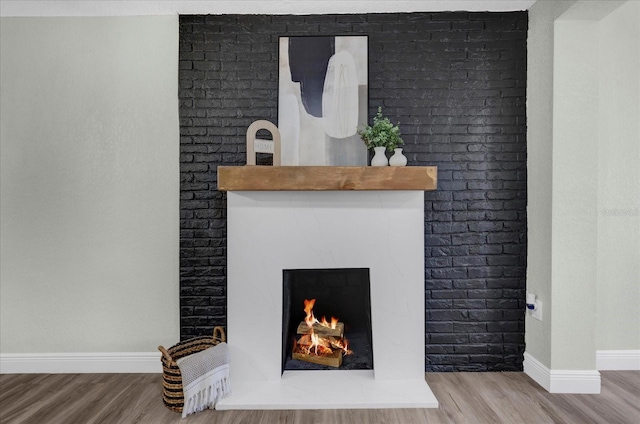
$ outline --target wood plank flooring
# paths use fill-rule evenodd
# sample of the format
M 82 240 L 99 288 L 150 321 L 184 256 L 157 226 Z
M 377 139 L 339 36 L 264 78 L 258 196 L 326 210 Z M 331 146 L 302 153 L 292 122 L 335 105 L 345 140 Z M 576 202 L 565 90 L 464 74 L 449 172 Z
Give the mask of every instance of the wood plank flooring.
M 575 423 L 640 424 L 640 371 L 602 371 L 602 393 L 598 395 L 561 395 L 548 393 L 523 373 L 426 373 L 426 379 L 440 403 L 439 409 L 318 410 L 278 411 L 204 411 L 191 416 L 182 422 L 180 414 L 166 410 L 161 401 L 161 374 L 30 374 L 0 375 L 0 424 L 71 424 L 124 423 L 253 424 L 281 423 L 292 424 L 351 424 L 478 423 L 482 424 L 557 423 Z

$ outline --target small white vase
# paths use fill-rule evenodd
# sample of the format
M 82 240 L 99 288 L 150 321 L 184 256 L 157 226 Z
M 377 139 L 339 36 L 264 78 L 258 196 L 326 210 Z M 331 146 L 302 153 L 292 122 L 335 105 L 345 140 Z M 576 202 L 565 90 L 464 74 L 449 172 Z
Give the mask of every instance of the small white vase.
M 394 149 L 394 154 L 389 160 L 389 165 L 392 166 L 406 166 L 407 164 L 407 158 L 403 155 L 402 150 L 402 148 L 398 148 Z
M 387 147 L 381 146 L 379 147 L 374 147 L 374 155 L 371 161 L 371 166 L 387 166 L 389 163 L 387 158 L 385 154 L 386 148 Z

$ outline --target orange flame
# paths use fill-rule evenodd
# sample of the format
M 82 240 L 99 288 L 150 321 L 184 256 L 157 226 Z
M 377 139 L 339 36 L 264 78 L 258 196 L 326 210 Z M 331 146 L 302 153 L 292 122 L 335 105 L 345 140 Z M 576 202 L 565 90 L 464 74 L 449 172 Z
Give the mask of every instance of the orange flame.
M 353 353 L 353 351 L 349 349 L 348 348 L 349 341 L 347 339 L 343 339 L 344 342 L 342 350 L 344 355 L 349 355 Z
M 314 316 L 312 311 L 316 300 L 317 299 L 313 299 L 309 300 L 305 299 L 304 302 L 304 306 L 305 304 L 304 310 L 306 314 L 305 321 L 306 325 L 310 328 L 312 328 L 314 323 L 317 323 L 318 321 Z
M 331 321 L 330 323 L 327 321 L 325 316 L 323 316 L 319 323 L 321 325 L 328 328 L 335 329 L 336 329 L 338 321 L 338 319 L 334 317 L 331 317 Z
M 314 352 L 317 356 L 318 353 L 317 351 L 318 349 L 319 341 L 318 337 L 315 333 L 311 333 L 311 337 L 312 343 L 310 348 L 308 349 L 314 348 Z

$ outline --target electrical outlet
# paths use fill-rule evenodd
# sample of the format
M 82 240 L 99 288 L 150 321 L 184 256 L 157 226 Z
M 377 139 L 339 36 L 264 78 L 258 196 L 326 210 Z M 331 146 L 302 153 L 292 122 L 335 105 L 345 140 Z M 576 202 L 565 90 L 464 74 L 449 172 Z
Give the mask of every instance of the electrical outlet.
M 533 312 L 532 310 L 532 317 L 538 320 L 542 321 L 542 313 L 543 303 L 541 300 L 537 299 L 536 304 L 537 307 L 536 308 Z

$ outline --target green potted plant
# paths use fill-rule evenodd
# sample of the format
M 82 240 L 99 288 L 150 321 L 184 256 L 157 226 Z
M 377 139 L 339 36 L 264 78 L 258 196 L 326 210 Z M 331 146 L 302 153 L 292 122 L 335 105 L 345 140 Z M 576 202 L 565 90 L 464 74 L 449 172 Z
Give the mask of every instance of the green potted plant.
M 373 119 L 373 125 L 368 125 L 357 132 L 369 150 L 374 149 L 374 156 L 371 161 L 371 166 L 385 166 L 389 164 L 384 150 L 392 151 L 396 151 L 396 155 L 403 150 L 397 147 L 405 142 L 402 139 L 398 125 L 394 125 L 388 118 L 382 115 L 382 109 L 380 106 L 376 115 Z M 404 161 L 406 165 L 406 159 L 403 155 Z

